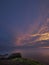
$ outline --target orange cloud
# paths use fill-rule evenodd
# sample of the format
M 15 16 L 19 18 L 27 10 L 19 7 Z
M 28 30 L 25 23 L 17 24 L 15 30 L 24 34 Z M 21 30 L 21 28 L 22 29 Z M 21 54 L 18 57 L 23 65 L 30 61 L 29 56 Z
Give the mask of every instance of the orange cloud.
M 49 40 L 49 33 L 43 33 L 45 34 L 40 34 L 40 36 L 36 41 L 48 40 Z

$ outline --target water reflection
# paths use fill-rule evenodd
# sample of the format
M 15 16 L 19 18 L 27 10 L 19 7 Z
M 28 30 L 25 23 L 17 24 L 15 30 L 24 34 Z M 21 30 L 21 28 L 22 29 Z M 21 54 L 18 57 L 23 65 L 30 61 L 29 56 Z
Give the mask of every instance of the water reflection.
M 49 48 L 32 48 L 28 49 L 18 49 L 11 51 L 14 52 L 20 52 L 22 55 L 22 57 L 27 58 L 28 58 L 32 59 L 37 60 L 47 65 L 49 65 Z

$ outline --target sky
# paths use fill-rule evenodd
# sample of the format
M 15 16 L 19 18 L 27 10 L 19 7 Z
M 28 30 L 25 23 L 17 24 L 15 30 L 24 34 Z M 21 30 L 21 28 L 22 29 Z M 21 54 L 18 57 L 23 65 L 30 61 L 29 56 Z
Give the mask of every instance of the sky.
M 49 45 L 48 42 L 49 42 L 49 0 L 0 0 L 0 50 L 6 50 L 6 49 L 11 49 L 11 47 L 18 47 L 18 46 L 33 46 L 34 47 L 35 46 L 35 47 L 38 46 L 39 47 L 40 45 L 43 47 L 43 46 L 48 46 Z M 41 42 L 41 44 L 38 43 Z M 45 41 L 47 42 L 45 43 Z M 43 44 L 42 46 L 41 44 Z M 47 43 L 47 44 L 46 44 Z

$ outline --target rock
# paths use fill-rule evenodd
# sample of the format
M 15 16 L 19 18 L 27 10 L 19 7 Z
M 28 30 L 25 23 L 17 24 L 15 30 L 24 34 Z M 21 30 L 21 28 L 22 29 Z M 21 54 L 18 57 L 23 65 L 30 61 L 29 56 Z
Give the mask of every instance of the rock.
M 13 53 L 7 58 L 10 59 L 17 58 L 21 58 L 21 54 L 19 53 Z

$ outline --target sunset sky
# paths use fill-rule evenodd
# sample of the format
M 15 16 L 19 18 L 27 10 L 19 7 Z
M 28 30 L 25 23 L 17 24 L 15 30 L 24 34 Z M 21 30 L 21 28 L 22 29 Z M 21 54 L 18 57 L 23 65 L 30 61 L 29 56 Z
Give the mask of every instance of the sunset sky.
M 49 48 L 49 0 L 0 0 L 0 50 L 4 50 L 13 48 L 14 47 L 24 46 L 28 46 L 37 47 L 35 46 L 40 47 Z

